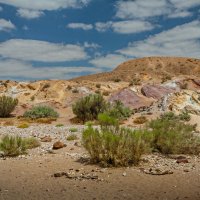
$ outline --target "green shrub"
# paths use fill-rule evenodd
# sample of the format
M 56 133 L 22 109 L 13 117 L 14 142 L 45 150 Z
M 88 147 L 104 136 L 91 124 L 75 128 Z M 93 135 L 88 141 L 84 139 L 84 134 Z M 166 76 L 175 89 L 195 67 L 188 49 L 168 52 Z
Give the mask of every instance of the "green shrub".
M 122 79 L 116 78 L 115 77 L 114 82 L 120 82 L 121 80 Z
M 98 121 L 101 127 L 116 126 L 119 124 L 118 119 L 115 118 L 105 113 L 100 113 L 98 116 Z
M 19 124 L 17 128 L 22 128 L 22 129 L 30 127 L 29 126 L 29 124 L 25 123 L 21 123 L 23 124 Z
M 143 124 L 147 122 L 148 121 L 146 117 L 144 116 L 140 116 L 136 118 L 135 118 L 133 122 L 136 124 Z
M 149 128 L 153 129 L 150 133 L 153 135 L 152 148 L 155 150 L 160 152 L 164 154 L 196 154 L 200 153 L 200 140 L 198 137 L 194 136 L 193 131 L 195 130 L 195 126 L 186 124 L 183 122 L 179 120 L 175 119 L 176 120 L 171 120 L 164 118 L 165 119 L 159 118 L 161 119 L 152 120 L 149 124 Z
M 13 156 L 11 157 L 17 156 L 22 154 L 26 154 L 26 149 L 27 149 L 25 141 L 20 137 L 18 136 L 11 136 L 5 135 L 7 136 L 4 136 L 0 142 L 0 150 L 3 151 L 5 156 Z
M 72 135 L 69 135 L 66 139 L 69 141 L 77 140 L 79 138 L 74 134 L 70 134 Z
M 10 113 L 14 110 L 18 103 L 18 100 L 11 97 L 5 96 L 1 96 L 0 99 L 0 117 L 9 117 Z
M 128 107 L 125 107 L 121 101 L 118 100 L 116 101 L 112 104 L 109 105 L 107 109 L 106 113 L 111 116 L 120 120 L 123 120 L 129 118 L 131 116 L 132 112 Z
M 161 115 L 161 117 L 162 120 L 177 120 L 186 121 L 190 121 L 191 117 L 188 113 L 189 112 L 183 112 L 178 115 L 176 115 L 172 112 L 168 112 Z
M 89 127 L 83 131 L 82 140 L 83 145 L 89 153 L 92 162 L 100 164 L 104 166 L 126 166 L 134 164 L 138 164 L 139 161 L 142 154 L 149 151 L 149 146 L 147 140 L 151 140 L 146 132 L 141 130 L 136 130 L 134 131 L 130 129 L 124 128 L 119 128 L 114 126 L 106 127 L 100 129 L 96 129 L 91 126 L 87 126 Z
M 77 128 L 73 127 L 68 130 L 71 132 L 77 132 L 79 130 Z
M 96 84 L 96 88 L 101 88 L 101 84 Z
M 178 115 L 180 116 L 178 116 L 180 120 L 185 121 L 190 121 L 191 119 L 191 117 L 188 112 L 182 112 L 182 113 Z
M 57 118 L 59 116 L 57 112 L 52 108 L 48 106 L 37 106 L 35 107 L 34 107 L 30 110 L 25 112 L 23 116 L 27 118 L 35 119 L 44 118 Z
M 106 110 L 107 104 L 106 102 L 101 95 L 97 94 L 91 94 L 91 95 L 84 97 L 77 101 L 72 107 L 73 112 L 77 117 L 79 119 L 83 122 L 90 121 L 88 120 L 93 120 L 97 119 L 98 114 L 103 112 Z
M 39 140 L 33 137 L 29 137 L 31 138 L 24 138 L 25 145 L 27 149 L 31 149 L 36 148 L 40 146 L 41 146 L 41 144 Z
M 57 124 L 56 127 L 63 127 L 65 125 L 61 124 Z

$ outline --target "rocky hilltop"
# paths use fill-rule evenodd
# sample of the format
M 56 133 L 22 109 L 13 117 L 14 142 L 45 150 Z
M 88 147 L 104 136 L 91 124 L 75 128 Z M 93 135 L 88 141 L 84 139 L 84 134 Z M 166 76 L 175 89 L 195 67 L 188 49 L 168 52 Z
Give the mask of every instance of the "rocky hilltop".
M 108 101 L 121 100 L 124 104 L 132 109 L 136 112 L 153 113 L 166 111 L 170 110 L 175 112 L 184 111 L 184 110 L 196 115 L 200 115 L 200 60 L 196 59 L 186 58 L 158 57 L 145 58 L 132 60 L 123 63 L 111 72 L 81 77 L 71 80 L 47 80 L 32 82 L 0 81 L 0 95 L 6 95 L 18 98 L 19 100 L 19 104 L 13 114 L 20 117 L 26 110 L 35 105 L 46 104 L 58 110 L 62 119 L 66 121 L 73 117 L 71 106 L 78 99 L 92 93 L 101 93 Z

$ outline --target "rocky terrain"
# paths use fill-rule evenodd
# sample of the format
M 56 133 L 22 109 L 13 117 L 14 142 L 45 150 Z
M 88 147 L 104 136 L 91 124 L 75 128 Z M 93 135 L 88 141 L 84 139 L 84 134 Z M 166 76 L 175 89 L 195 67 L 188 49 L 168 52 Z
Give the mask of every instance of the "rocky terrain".
M 119 100 L 134 111 L 134 115 L 122 123 L 127 126 L 137 128 L 142 126 L 134 123 L 134 119 L 139 116 L 146 116 L 147 120 L 154 119 L 162 113 L 168 111 L 176 113 L 187 111 L 191 117 L 190 123 L 197 124 L 197 133 L 199 136 L 200 126 L 200 60 L 188 58 L 154 57 L 128 61 L 120 65 L 111 72 L 81 77 L 71 80 L 47 80 L 24 82 L 5 80 L 0 81 L 0 94 L 14 97 L 18 99 L 19 103 L 10 118 L 0 118 L 0 138 L 4 135 L 18 135 L 24 138 L 29 137 L 36 137 L 42 145 L 34 149 L 29 150 L 28 154 L 13 158 L 7 158 L 0 156 L 0 169 L 1 173 L 0 184 L 0 199 L 66 199 L 188 199 L 195 200 L 200 199 L 200 160 L 200 156 L 177 155 L 165 157 L 157 153 L 144 156 L 139 166 L 124 168 L 105 168 L 89 163 L 89 156 L 81 144 L 81 135 L 85 126 L 73 122 L 74 116 L 72 109 L 72 104 L 81 97 L 95 93 L 101 93 L 105 99 L 111 102 Z M 60 115 L 58 119 L 50 124 L 33 123 L 27 128 L 17 128 L 18 125 L 24 122 L 23 113 L 35 105 L 48 105 L 57 110 Z M 70 141 L 66 139 L 70 134 L 75 134 L 78 138 Z M 71 128 L 77 128 L 75 132 L 71 132 Z M 57 127 L 61 122 L 63 126 Z

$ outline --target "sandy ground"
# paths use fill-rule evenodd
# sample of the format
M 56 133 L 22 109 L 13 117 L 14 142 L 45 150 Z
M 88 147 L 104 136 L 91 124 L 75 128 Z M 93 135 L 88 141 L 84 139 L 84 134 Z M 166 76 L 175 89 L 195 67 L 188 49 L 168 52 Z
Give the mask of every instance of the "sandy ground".
M 32 200 L 57 199 L 63 200 L 72 199 L 80 199 L 84 200 L 95 199 L 132 199 L 136 200 L 138 199 L 151 200 L 155 199 L 164 200 L 187 199 L 196 200 L 200 199 L 200 162 L 195 162 L 196 168 L 186 173 L 181 170 L 174 170 L 174 174 L 163 175 L 159 176 L 142 173 L 139 167 L 121 168 L 113 168 L 103 169 L 96 165 L 89 165 L 79 161 L 73 157 L 69 156 L 66 152 L 75 153 L 81 153 L 83 149 L 77 147 L 76 150 L 71 149 L 70 144 L 67 147 L 59 150 L 54 154 L 46 154 L 34 157 L 18 158 L 13 159 L 9 158 L 5 160 L 1 159 L 0 162 L 0 170 L 1 174 L 0 181 L 0 200 L 21 200 L 34 199 Z M 75 171 L 75 170 L 86 173 L 94 173 L 98 176 L 99 180 L 77 180 L 69 179 L 64 176 L 55 178 L 53 175 L 59 172 L 67 172 L 71 170 Z

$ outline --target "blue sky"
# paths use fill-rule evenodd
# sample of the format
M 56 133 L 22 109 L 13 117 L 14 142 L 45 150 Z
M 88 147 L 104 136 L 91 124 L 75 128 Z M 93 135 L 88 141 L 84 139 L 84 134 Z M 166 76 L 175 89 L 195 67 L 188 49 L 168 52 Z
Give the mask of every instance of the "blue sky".
M 129 59 L 151 56 L 179 56 L 200 58 L 200 0 L 96 0 L 0 0 L 0 79 L 26 80 L 53 79 L 67 79 L 78 76 L 112 70 L 119 64 Z

